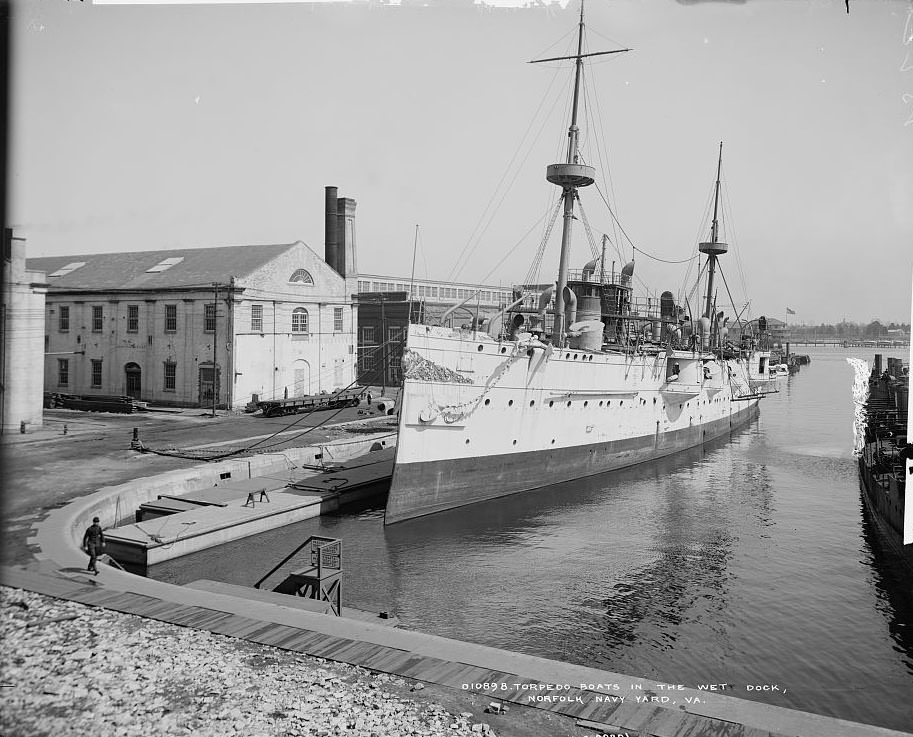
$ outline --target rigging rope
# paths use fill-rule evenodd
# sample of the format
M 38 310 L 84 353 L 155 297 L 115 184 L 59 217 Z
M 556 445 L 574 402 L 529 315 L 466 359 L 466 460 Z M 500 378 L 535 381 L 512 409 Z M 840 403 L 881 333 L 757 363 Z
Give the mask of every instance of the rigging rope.
M 598 260 L 601 252 L 595 242 L 591 228 L 587 218 L 581 200 L 580 202 L 579 193 L 576 197 L 580 211 L 581 221 L 583 222 L 588 241 L 593 258 Z
M 668 260 L 659 258 L 648 253 L 637 247 L 632 244 L 632 248 L 643 255 L 660 262 L 670 264 L 676 264 L 687 263 L 692 261 L 699 256 L 696 254 L 687 259 L 679 260 Z
M 526 142 L 528 136 L 543 108 L 547 102 L 560 70 L 557 68 L 530 122 L 492 194 L 487 205 L 462 249 L 448 275 L 448 281 L 456 280 L 480 244 L 482 238 L 490 226 L 499 208 L 506 198 L 530 154 L 534 144 L 541 136 L 548 118 L 543 116 L 539 129 L 516 168 L 508 184 L 492 209 L 492 203 L 497 199 L 502 186 L 510 173 L 513 165 Z
M 537 283 L 540 269 L 546 246 L 550 237 L 561 207 L 562 202 L 560 198 L 553 210 L 552 216 L 548 223 L 544 234 L 533 260 L 527 273 L 525 283 L 530 284 Z

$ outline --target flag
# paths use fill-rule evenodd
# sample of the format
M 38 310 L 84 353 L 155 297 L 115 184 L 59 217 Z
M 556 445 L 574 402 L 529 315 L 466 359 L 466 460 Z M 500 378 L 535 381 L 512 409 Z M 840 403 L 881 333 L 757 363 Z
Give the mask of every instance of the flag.
M 788 307 L 786 309 L 786 314 L 789 315 L 794 315 L 797 313 L 796 312 Z

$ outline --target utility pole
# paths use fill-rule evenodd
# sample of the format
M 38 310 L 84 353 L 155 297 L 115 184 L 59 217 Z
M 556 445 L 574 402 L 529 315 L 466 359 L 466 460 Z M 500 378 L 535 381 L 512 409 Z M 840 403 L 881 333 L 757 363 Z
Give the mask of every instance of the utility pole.
M 381 334 L 380 338 L 381 356 L 381 370 L 382 396 L 385 392 L 387 353 L 385 323 L 385 299 L 386 295 L 382 291 L 381 296 Z
M 217 281 L 212 284 L 214 288 L 213 309 L 213 344 L 212 367 L 212 417 L 216 417 L 217 393 L 217 372 L 216 361 L 217 355 L 216 351 L 217 345 L 217 319 L 218 295 L 219 285 Z

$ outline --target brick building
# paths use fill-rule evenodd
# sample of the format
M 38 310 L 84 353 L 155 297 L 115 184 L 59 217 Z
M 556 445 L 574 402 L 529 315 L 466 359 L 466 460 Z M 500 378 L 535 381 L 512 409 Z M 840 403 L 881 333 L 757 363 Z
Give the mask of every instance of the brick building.
M 45 335 L 45 390 L 85 395 L 128 395 L 153 403 L 194 406 L 243 407 L 256 393 L 261 399 L 332 391 L 355 381 L 355 312 L 350 298 L 356 281 L 340 273 L 299 240 L 289 244 L 205 248 L 38 258 L 29 260 L 28 267 L 46 272 L 48 284 Z
M 490 318 L 509 304 L 513 298 L 511 289 L 497 286 L 366 274 L 359 274 L 357 283 L 358 291 L 358 379 L 361 384 L 387 386 L 398 384 L 403 379 L 400 366 L 406 329 L 409 322 L 435 324 L 452 308 L 466 300 L 465 304 L 450 313 L 447 318 L 447 325 L 472 324 L 475 317 Z

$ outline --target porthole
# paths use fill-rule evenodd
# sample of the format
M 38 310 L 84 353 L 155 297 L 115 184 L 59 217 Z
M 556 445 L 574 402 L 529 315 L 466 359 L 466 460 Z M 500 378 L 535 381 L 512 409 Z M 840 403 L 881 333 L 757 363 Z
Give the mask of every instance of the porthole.
M 500 352 L 501 353 L 503 354 L 506 353 L 507 350 L 506 347 L 501 347 Z
M 573 402 L 569 401 L 567 403 L 567 407 L 571 407 L 572 403 Z
M 599 406 L 602 407 L 604 403 L 602 400 L 599 402 Z
M 578 358 L 578 354 L 575 353 L 574 356 L 574 360 L 577 360 Z
M 620 400 L 619 402 L 619 406 L 623 406 L 623 400 Z
M 477 349 L 479 352 L 483 351 L 483 345 L 479 344 Z
M 508 405 L 508 406 L 512 406 L 514 402 L 512 401 L 514 400 L 509 400 Z
M 554 405 L 554 401 L 549 401 L 549 407 L 553 407 Z
M 484 403 L 485 405 L 486 406 L 490 405 L 490 399 L 486 398 Z
M 468 444 L 470 443 L 470 439 L 468 437 L 465 441 L 465 444 L 469 445 Z
M 607 407 L 610 406 L 611 406 L 611 400 L 608 400 L 607 403 Z
M 566 353 L 565 359 L 569 359 L 570 357 L 570 353 Z
M 517 440 L 515 438 L 513 441 L 513 445 L 516 445 L 517 444 Z
M 585 400 L 583 404 L 584 407 L 587 407 L 588 405 L 588 401 Z
M 551 442 L 551 444 L 554 444 L 555 443 L 555 439 L 552 439 Z
M 657 400 L 655 396 L 653 399 L 653 404 L 656 404 L 657 402 Z
M 530 407 L 533 407 L 535 404 L 535 400 L 531 400 L 529 404 Z

